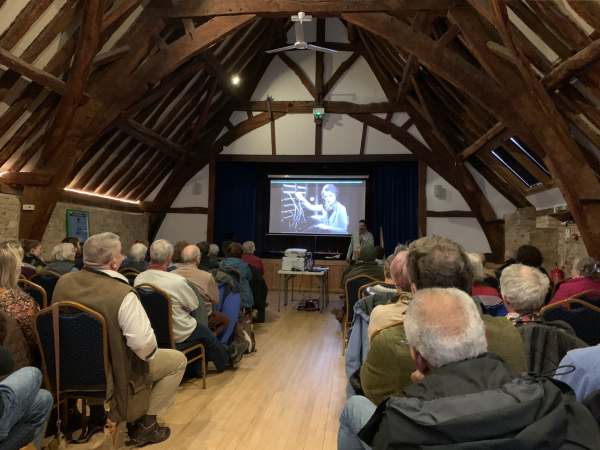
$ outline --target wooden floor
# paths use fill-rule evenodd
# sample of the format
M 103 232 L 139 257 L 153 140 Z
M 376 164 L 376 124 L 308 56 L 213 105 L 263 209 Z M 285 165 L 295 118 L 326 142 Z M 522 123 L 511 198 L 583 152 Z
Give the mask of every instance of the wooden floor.
M 172 432 L 171 438 L 163 444 L 147 447 L 154 449 L 276 450 L 280 449 L 301 450 L 335 450 L 339 415 L 345 399 L 345 379 L 339 325 L 331 313 L 301 312 L 295 310 L 295 305 L 285 308 L 278 314 L 276 310 L 277 299 L 274 295 L 270 300 L 271 307 L 267 315 L 267 323 L 256 326 L 257 353 L 245 356 L 237 370 L 208 376 L 208 389 L 202 390 L 200 380 L 185 381 L 178 390 L 174 405 L 160 421 L 170 425 Z M 72 446 L 68 448 L 81 449 L 87 446 Z M 86 448 L 94 448 L 93 444 Z

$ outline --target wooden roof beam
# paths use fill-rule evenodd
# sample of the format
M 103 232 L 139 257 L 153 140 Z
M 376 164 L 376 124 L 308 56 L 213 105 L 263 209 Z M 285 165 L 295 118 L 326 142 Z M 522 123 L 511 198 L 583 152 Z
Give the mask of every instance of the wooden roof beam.
M 324 101 L 322 105 L 326 113 L 339 114 L 348 114 L 385 113 L 402 112 L 406 110 L 405 104 L 401 103 L 384 102 L 376 103 L 362 104 L 340 101 Z M 271 111 L 275 112 L 292 113 L 301 113 L 312 114 L 313 108 L 318 105 L 312 101 L 271 101 Z M 244 111 L 264 112 L 269 111 L 269 106 L 267 101 L 253 101 L 240 105 L 240 109 Z
M 250 14 L 276 16 L 290 16 L 296 14 L 300 11 L 308 10 L 309 14 L 335 16 L 342 12 L 390 12 L 401 13 L 424 11 L 433 11 L 444 14 L 450 6 L 454 4 L 454 0 L 327 0 L 307 3 L 301 0 L 234 0 L 226 2 L 219 0 L 205 0 L 201 2 L 193 0 L 183 0 L 178 2 L 177 6 L 168 9 L 167 15 L 172 18 L 178 18 Z
M 597 39 L 578 52 L 574 55 L 564 60 L 553 68 L 542 80 L 542 84 L 549 90 L 556 89 L 562 82 L 567 82 L 578 72 L 586 68 L 587 66 L 600 59 L 600 39 Z
M 501 133 L 506 129 L 505 125 L 501 122 L 498 122 L 490 129 L 483 135 L 470 145 L 461 152 L 459 156 L 461 160 L 465 160 L 469 158 L 481 150 L 493 140 Z
M 0 47 L 0 64 L 1 64 L 25 77 L 30 79 L 34 82 L 40 84 L 48 89 L 61 95 L 64 95 L 67 90 L 67 86 L 65 82 L 52 74 L 38 68 L 20 58 L 15 56 L 8 51 Z

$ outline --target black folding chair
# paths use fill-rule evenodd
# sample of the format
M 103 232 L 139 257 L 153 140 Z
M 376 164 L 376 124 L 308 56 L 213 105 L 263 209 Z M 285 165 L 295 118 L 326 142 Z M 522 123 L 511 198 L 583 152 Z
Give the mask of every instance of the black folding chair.
M 45 289 L 39 285 L 30 281 L 26 279 L 19 279 L 17 283 L 20 288 L 34 299 L 41 309 L 48 307 L 47 296 Z
M 141 273 L 136 269 L 132 268 L 124 268 L 119 271 L 121 274 L 127 278 L 130 285 L 133 286 L 134 282 L 135 278 Z
M 42 287 L 45 291 L 47 295 L 47 302 L 49 305 L 52 301 L 53 296 L 53 292 L 57 282 L 61 275 L 55 272 L 47 270 L 44 270 L 30 277 L 30 281 Z
M 355 304 L 359 298 L 359 292 L 362 286 L 370 284 L 374 282 L 382 282 L 373 277 L 365 275 L 357 275 L 357 276 L 347 279 L 345 283 L 345 310 L 342 335 L 343 339 L 343 347 L 345 351 L 349 334 L 349 327 L 353 320 L 354 311 L 353 310 Z
M 544 320 L 549 321 L 561 320 L 569 324 L 573 329 L 578 337 L 590 345 L 595 345 L 600 343 L 600 307 L 599 307 L 577 298 L 569 299 L 546 306 L 541 310 L 541 314 Z
M 206 359 L 204 346 L 200 343 L 182 343 L 176 344 L 174 340 L 172 318 L 172 302 L 168 293 L 150 284 L 140 284 L 136 289 L 140 297 L 141 302 L 148 316 L 156 337 L 159 348 L 168 348 L 178 350 L 185 354 L 188 359 L 188 364 L 200 360 L 202 373 L 203 387 L 206 390 Z
M 107 384 L 108 376 L 110 372 L 107 327 L 104 317 L 99 313 L 77 302 L 65 301 L 59 303 L 59 357 L 60 365 L 59 378 L 61 404 L 65 423 L 67 408 L 62 406 L 67 400 L 80 399 L 84 402 L 82 411 L 86 411 L 87 402 L 106 404 Z M 42 367 L 46 386 L 56 393 L 55 349 L 52 308 L 45 308 L 37 314 L 34 325 L 42 362 Z M 87 427 L 86 414 L 82 414 L 82 430 L 84 435 Z

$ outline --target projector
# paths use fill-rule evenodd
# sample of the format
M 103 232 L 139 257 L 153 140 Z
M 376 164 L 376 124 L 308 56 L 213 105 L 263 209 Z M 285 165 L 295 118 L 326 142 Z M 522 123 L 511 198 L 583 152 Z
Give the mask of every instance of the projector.
M 282 260 L 282 270 L 291 271 L 307 271 L 312 270 L 313 263 L 312 254 L 305 249 L 290 248 L 285 251 Z

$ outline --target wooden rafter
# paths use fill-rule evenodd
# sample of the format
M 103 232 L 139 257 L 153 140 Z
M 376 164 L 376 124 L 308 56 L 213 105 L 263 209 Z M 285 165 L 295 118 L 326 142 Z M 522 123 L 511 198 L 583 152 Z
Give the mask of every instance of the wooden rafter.
M 375 113 L 385 113 L 402 112 L 406 110 L 405 104 L 386 102 L 362 104 L 342 101 L 325 101 L 319 106 L 324 108 L 326 113 L 337 114 L 349 114 L 354 113 L 358 114 Z M 300 113 L 312 114 L 314 107 L 319 105 L 312 101 L 295 101 L 271 101 L 271 108 L 273 112 Z M 267 101 L 252 101 L 252 102 L 241 104 L 240 109 L 245 111 L 264 112 L 269 110 Z
M 276 54 L 279 58 L 298 78 L 306 89 L 311 95 L 313 98 L 317 99 L 317 92 L 315 86 L 308 76 L 304 71 L 294 60 L 284 53 L 283 52 Z

